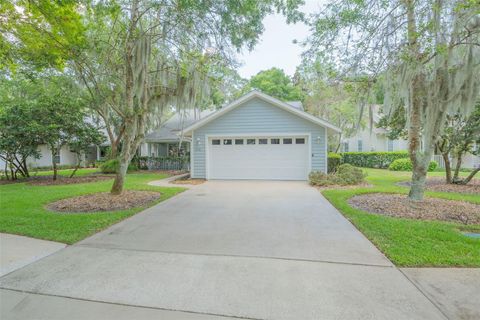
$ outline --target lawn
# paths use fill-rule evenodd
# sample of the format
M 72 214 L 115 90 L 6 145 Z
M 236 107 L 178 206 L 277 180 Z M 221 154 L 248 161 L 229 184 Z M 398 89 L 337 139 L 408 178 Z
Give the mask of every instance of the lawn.
M 468 238 L 462 234 L 461 229 L 480 233 L 480 225 L 468 226 L 453 223 L 432 221 L 423 221 L 389 217 L 372 214 L 351 207 L 346 201 L 351 197 L 359 194 L 377 192 L 400 193 L 408 193 L 408 188 L 396 185 L 397 182 L 410 180 L 410 173 L 404 172 L 392 172 L 387 170 L 373 169 L 365 169 L 368 174 L 367 181 L 374 186 L 355 189 L 337 190 L 325 190 L 321 193 L 362 232 L 390 259 L 398 266 L 407 267 L 451 267 L 455 266 L 462 267 L 480 267 L 480 239 Z M 428 196 L 448 199 L 468 201 L 474 203 L 480 203 L 480 195 L 439 192 L 426 192 Z M 429 176 L 443 176 L 442 172 L 432 172 Z
M 0 185 L 0 232 L 23 235 L 43 239 L 72 244 L 146 208 L 140 207 L 127 210 L 97 213 L 65 214 L 50 212 L 44 208 L 45 204 L 61 199 L 86 194 L 107 191 L 111 188 L 112 180 L 91 183 L 49 186 L 34 186 L 22 183 Z M 184 190 L 183 188 L 175 187 L 170 188 L 150 186 L 146 183 L 150 181 L 165 178 L 167 174 L 149 173 L 133 173 L 126 176 L 126 189 L 159 191 L 162 196 L 151 205 L 167 199 Z M 79 175 L 90 173 L 95 169 L 80 169 Z M 70 170 L 61 170 L 61 174 L 67 175 Z

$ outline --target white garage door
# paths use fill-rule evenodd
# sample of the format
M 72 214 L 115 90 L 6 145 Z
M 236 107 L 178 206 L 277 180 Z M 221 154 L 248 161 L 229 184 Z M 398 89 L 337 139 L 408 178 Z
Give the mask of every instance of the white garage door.
M 285 137 L 279 136 L 273 137 L 234 137 L 210 138 L 208 141 L 208 157 L 207 162 L 209 179 L 254 179 L 277 180 L 306 180 L 309 172 L 309 142 L 307 136 Z

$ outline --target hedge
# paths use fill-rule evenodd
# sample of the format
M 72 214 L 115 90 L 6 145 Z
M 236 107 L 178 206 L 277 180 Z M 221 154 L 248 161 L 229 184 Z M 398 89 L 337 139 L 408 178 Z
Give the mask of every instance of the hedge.
M 398 159 L 392 162 L 389 167 L 388 169 L 392 171 L 412 171 L 413 169 L 412 163 L 410 159 L 406 158 L 408 159 Z M 430 161 L 429 165 L 427 170 L 430 172 L 434 171 L 438 166 L 438 163 L 435 161 Z
M 388 168 L 390 164 L 394 161 L 398 159 L 408 158 L 409 156 L 407 151 L 397 151 L 393 152 L 347 152 L 341 153 L 343 163 L 348 163 L 358 167 L 379 168 Z
M 104 162 L 100 165 L 100 169 L 102 173 L 117 173 L 117 172 L 119 168 L 119 160 L 117 159 L 112 159 Z M 134 171 L 138 170 L 138 168 L 135 164 L 131 163 L 130 163 L 127 170 L 130 171 Z
M 330 173 L 335 172 L 338 166 L 342 164 L 342 157 L 340 154 L 331 152 L 329 153 L 328 154 L 328 173 Z

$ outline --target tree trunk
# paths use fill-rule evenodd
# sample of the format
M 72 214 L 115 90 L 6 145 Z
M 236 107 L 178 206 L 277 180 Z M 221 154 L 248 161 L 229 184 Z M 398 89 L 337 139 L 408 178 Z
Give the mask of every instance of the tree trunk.
M 136 40 L 136 31 L 138 20 L 138 0 L 133 0 L 131 4 L 130 24 L 128 30 L 128 34 L 125 47 L 125 108 L 130 111 L 123 119 L 123 128 L 122 147 L 119 153 L 119 167 L 113 184 L 111 190 L 111 194 L 117 195 L 123 192 L 125 178 L 129 163 L 132 157 L 132 151 L 136 152 L 136 142 L 138 138 L 138 132 L 144 127 L 139 124 L 141 116 L 135 113 L 139 110 L 135 106 L 135 80 L 136 68 L 135 61 L 137 52 L 135 52 Z
M 409 91 L 410 98 L 409 99 L 411 113 L 410 118 L 410 124 L 408 129 L 409 143 L 408 149 L 413 168 L 412 173 L 412 179 L 411 188 L 408 196 L 410 200 L 417 201 L 423 200 L 424 190 L 429 159 L 422 153 L 421 146 L 422 114 L 423 100 L 422 87 L 423 79 L 418 73 L 411 81 Z M 407 25 L 408 45 L 410 57 L 415 60 L 413 63 L 417 63 L 420 58 L 418 43 L 418 37 L 415 12 L 415 0 L 403 0 L 407 14 Z M 424 164 L 426 160 L 427 165 Z M 424 146 L 428 148 L 429 146 Z
M 463 153 L 462 152 L 458 152 L 457 157 L 453 179 L 453 183 L 457 183 L 460 179 L 459 178 L 460 169 L 461 169 Z
M 480 171 L 480 167 L 475 169 L 468 175 L 470 176 L 466 176 L 468 177 L 464 179 L 458 184 L 468 184 L 476 174 Z
M 424 190 L 428 165 L 430 158 L 422 151 L 421 140 L 421 108 L 422 100 L 420 96 L 418 88 L 419 84 L 419 79 L 417 76 L 411 88 L 411 111 L 409 131 L 409 154 L 412 164 L 412 181 L 409 196 L 410 200 L 417 201 L 423 200 Z
M 340 134 L 342 133 L 338 134 L 338 143 L 336 148 L 335 153 L 338 153 L 341 147 L 342 134 Z M 326 143 L 328 143 L 327 141 Z
M 79 168 L 81 164 L 81 158 L 80 154 L 77 153 L 77 163 L 73 171 L 69 177 L 70 178 L 72 178 L 75 174 Z
M 8 164 L 7 160 L 3 158 L 4 160 L 4 169 L 6 180 L 11 180 L 9 179 L 8 168 Z
M 128 168 L 129 160 L 124 158 L 125 157 L 121 157 L 119 160 L 119 165 L 114 182 L 111 189 L 111 194 L 116 195 L 120 195 L 123 191 L 126 173 Z
M 444 160 L 445 166 L 446 178 L 446 182 L 447 184 L 451 184 L 452 182 L 451 163 L 450 162 L 449 155 L 448 153 L 442 153 L 442 156 Z
M 22 156 L 22 165 L 24 169 L 24 172 L 26 177 L 30 177 L 30 176 L 27 163 L 26 162 L 26 157 Z
M 52 153 L 52 161 L 53 175 L 53 179 L 54 181 L 57 180 L 57 165 L 55 159 L 55 157 L 57 153 L 57 151 L 53 151 L 56 149 L 54 148 L 50 149 L 52 150 L 51 155 Z

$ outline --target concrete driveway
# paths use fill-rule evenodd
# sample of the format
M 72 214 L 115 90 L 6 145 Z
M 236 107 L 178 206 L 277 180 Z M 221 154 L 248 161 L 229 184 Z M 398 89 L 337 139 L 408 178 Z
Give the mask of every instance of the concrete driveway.
M 104 319 L 117 318 L 119 314 L 129 318 L 196 319 L 237 318 L 258 319 L 445 319 L 444 314 L 411 282 L 313 188 L 302 182 L 210 181 L 147 210 L 83 241 L 1 278 L 2 298 L 2 315 L 6 318 L 24 318 L 31 314 L 47 314 L 46 318 L 72 318 L 72 310 L 87 310 L 85 318 L 100 317 Z

